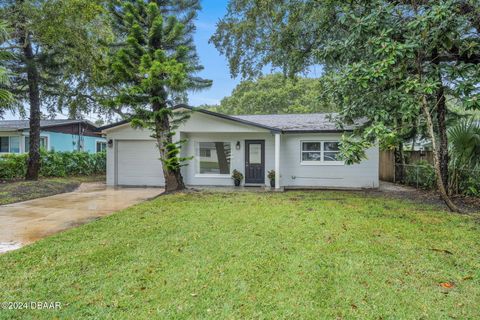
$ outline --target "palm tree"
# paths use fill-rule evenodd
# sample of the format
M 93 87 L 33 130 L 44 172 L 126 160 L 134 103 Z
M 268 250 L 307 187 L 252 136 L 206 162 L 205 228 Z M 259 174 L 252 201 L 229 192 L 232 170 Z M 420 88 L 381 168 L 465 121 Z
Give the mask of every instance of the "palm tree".
M 477 194 L 480 190 L 477 189 L 478 180 L 474 179 L 473 184 L 475 185 L 470 185 L 473 177 L 478 177 L 478 172 L 480 172 L 480 122 L 472 119 L 466 119 L 461 121 L 449 130 L 448 132 L 450 144 L 450 153 L 451 157 L 450 166 L 451 177 L 448 191 L 458 193 L 460 189 L 470 189 L 469 194 Z
M 449 130 L 449 139 L 451 143 L 451 154 L 454 161 L 459 165 L 472 168 L 480 166 L 480 122 L 472 119 L 465 119 L 460 122 Z

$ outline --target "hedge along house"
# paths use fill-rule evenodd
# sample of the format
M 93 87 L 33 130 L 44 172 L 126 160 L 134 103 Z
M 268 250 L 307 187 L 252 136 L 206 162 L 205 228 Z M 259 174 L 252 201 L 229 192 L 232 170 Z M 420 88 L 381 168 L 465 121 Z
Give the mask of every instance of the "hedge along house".
M 367 159 L 356 165 L 347 165 L 339 159 L 339 143 L 342 133 L 354 128 L 338 129 L 328 114 L 262 115 L 229 116 L 206 110 L 196 109 L 183 105 L 174 109 L 192 111 L 190 118 L 176 130 L 176 139 L 186 139 L 181 151 L 182 156 L 194 158 L 181 170 L 185 183 L 190 186 L 232 186 L 231 172 L 235 169 L 244 174 L 244 186 L 259 186 L 270 185 L 267 176 L 269 170 L 276 170 L 275 188 L 304 188 L 308 187 L 327 188 L 375 188 L 379 186 L 378 167 L 379 151 L 377 147 L 367 150 Z M 155 140 L 151 138 L 151 131 L 144 129 L 133 129 L 127 120 L 118 123 L 98 128 L 108 139 L 107 156 L 107 184 L 113 186 L 163 186 L 164 182 L 161 163 Z
M 58 151 L 65 152 L 82 151 L 92 153 L 100 152 L 106 149 L 106 140 L 97 131 L 97 126 L 90 122 L 85 120 L 41 120 L 41 135 L 40 146 L 48 151 Z M 0 120 L 0 154 L 17 153 L 28 153 L 29 149 L 29 120 Z

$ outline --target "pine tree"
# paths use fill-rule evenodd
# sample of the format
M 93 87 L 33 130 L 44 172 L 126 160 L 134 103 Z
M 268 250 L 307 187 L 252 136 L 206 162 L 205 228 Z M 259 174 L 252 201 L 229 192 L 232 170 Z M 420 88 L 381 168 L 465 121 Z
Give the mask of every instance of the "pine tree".
M 8 28 L 6 23 L 0 19 L 0 118 L 5 111 L 12 102 L 13 101 L 13 97 L 11 93 L 7 88 L 10 82 L 10 72 L 4 65 L 11 57 L 10 53 L 2 48 L 4 44 L 7 40 L 9 36 Z
M 152 137 L 156 139 L 163 167 L 166 192 L 181 190 L 185 188 L 180 169 L 188 159 L 180 157 L 180 149 L 182 141 L 174 141 L 174 131 L 187 115 L 183 113 L 173 112 L 172 107 L 179 102 L 185 102 L 187 91 L 203 89 L 211 86 L 211 81 L 199 78 L 194 75 L 203 68 L 199 63 L 192 35 L 195 29 L 193 22 L 200 7 L 198 0 L 177 1 L 173 0 L 154 1 L 134 0 L 130 1 L 111 1 L 110 8 L 116 40 L 108 66 L 108 73 L 113 76 L 105 82 L 114 87 L 115 96 L 104 102 L 112 108 L 127 108 L 131 114 L 132 126 L 146 128 L 153 132 Z
M 2 49 L 8 54 L 3 61 L 6 68 L 11 71 L 8 88 L 16 102 L 16 107 L 20 114 L 24 114 L 24 106 L 28 106 L 29 110 L 30 134 L 29 157 L 26 175 L 26 180 L 37 180 L 40 169 L 40 122 L 43 107 L 51 113 L 58 111 L 69 101 L 69 97 L 79 89 L 75 87 L 85 75 L 84 71 L 97 51 L 93 49 L 92 44 L 98 41 L 90 41 L 103 33 L 102 26 L 98 17 L 103 8 L 96 1 L 84 0 L 5 0 L 0 2 L 0 15 L 5 20 L 8 30 L 8 38 Z

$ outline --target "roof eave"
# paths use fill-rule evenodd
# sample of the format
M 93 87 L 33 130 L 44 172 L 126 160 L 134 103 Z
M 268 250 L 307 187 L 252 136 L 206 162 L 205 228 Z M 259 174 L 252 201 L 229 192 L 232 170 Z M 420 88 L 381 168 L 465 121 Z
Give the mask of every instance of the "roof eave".
M 75 120 L 77 121 L 64 122 L 56 124 L 41 126 L 40 129 L 46 129 L 54 127 L 69 125 L 76 124 L 85 124 L 93 126 L 95 129 L 96 127 L 96 126 L 90 122 L 86 120 Z M 21 128 L 15 130 L 21 131 L 30 129 L 30 127 L 23 127 Z
M 129 120 L 124 120 L 111 124 L 107 125 L 96 128 L 95 132 L 103 132 L 103 131 L 111 129 L 122 125 L 127 124 L 131 121 Z
M 195 112 L 199 112 L 205 114 L 218 117 L 223 119 L 232 121 L 243 124 L 260 128 L 272 131 L 272 132 L 281 133 L 282 131 L 281 129 L 263 125 L 253 122 L 236 118 L 230 116 L 215 112 L 207 110 L 201 109 L 197 109 L 193 107 L 184 104 L 180 104 L 173 107 L 172 110 L 185 109 Z M 123 120 L 123 121 L 97 128 L 97 130 L 102 132 L 113 128 L 131 122 L 128 120 Z

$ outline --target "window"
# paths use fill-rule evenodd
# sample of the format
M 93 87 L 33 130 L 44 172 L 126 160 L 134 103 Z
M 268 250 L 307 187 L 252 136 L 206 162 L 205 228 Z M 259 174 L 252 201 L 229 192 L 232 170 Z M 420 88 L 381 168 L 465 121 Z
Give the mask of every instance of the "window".
M 40 148 L 43 149 L 48 150 L 48 138 L 44 136 L 42 137 L 40 137 Z M 25 152 L 27 153 L 29 152 L 30 142 L 30 138 L 31 137 L 27 136 L 25 138 Z
M 231 142 L 198 142 L 197 145 L 197 174 L 214 175 L 230 175 L 231 171 Z
M 0 137 L 0 153 L 20 153 L 20 137 L 16 136 L 8 136 L 4 137 Z
M 103 141 L 97 141 L 96 144 L 96 151 L 97 153 L 105 151 L 107 146 L 107 143 Z
M 333 141 L 309 141 L 307 142 L 302 142 L 301 159 L 301 164 L 343 164 L 343 162 L 340 158 L 339 142 Z
M 14 136 L 10 137 L 10 153 L 20 153 L 20 137 L 18 136 Z
M 11 137 L 0 137 L 0 152 L 3 153 L 9 153 L 9 138 Z
M 320 142 L 303 142 L 302 145 L 302 162 L 307 161 L 321 161 L 322 154 L 321 151 L 321 147 L 322 143 Z

